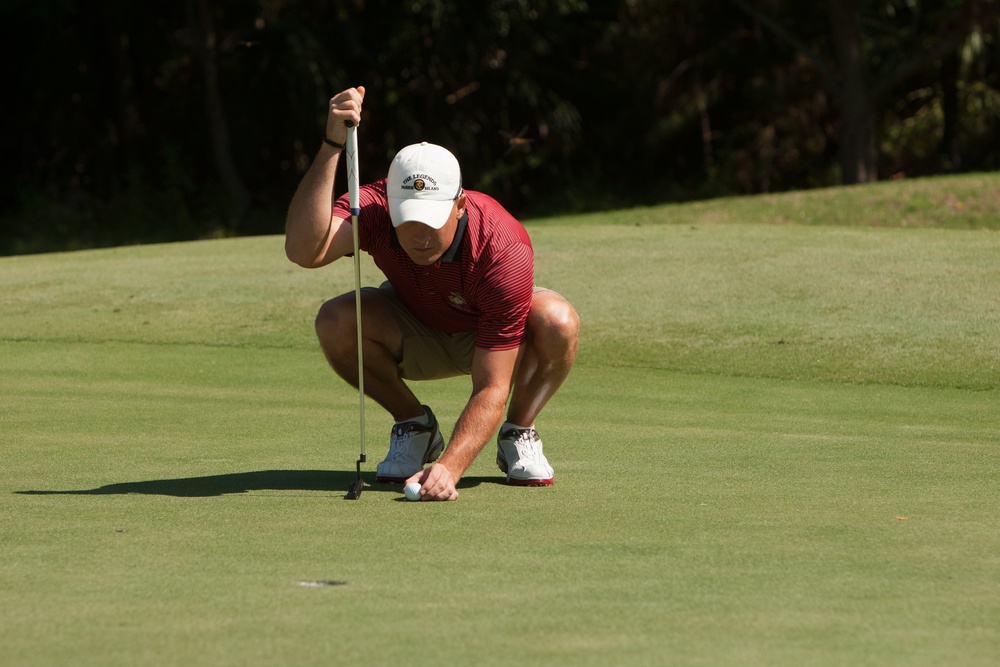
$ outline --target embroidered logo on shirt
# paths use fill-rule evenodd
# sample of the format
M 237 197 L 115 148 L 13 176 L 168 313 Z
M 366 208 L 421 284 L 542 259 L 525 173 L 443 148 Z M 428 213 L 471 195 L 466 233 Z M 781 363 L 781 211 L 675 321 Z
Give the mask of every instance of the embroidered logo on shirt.
M 456 292 L 452 292 L 448 298 L 451 303 L 455 306 L 459 308 L 464 308 L 467 304 L 466 300 L 462 294 Z

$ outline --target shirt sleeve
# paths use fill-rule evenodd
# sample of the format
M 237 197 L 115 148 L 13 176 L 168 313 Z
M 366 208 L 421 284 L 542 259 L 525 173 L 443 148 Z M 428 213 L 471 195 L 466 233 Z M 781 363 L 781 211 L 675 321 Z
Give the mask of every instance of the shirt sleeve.
M 533 293 L 533 253 L 529 244 L 514 243 L 507 246 L 500 251 L 480 278 L 477 290 L 480 312 L 476 332 L 477 347 L 489 350 L 505 350 L 519 347 L 523 342 L 526 332 L 526 324 Z

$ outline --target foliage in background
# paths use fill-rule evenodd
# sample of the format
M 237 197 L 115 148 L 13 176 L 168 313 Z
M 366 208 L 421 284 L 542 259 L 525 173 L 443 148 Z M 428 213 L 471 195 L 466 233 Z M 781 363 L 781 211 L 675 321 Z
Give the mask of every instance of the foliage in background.
M 739 194 L 783 191 L 838 184 L 857 161 L 872 158 L 879 178 L 999 169 L 1000 115 L 1000 0 L 832 0 L 826 3 L 725 0 L 629 0 L 617 2 L 493 0 L 484 4 L 447 0 L 259 1 L 195 0 L 151 6 L 122 0 L 7 0 L 0 9 L 3 41 L 19 60 L 6 77 L 9 123 L 0 143 L 11 172 L 0 183 L 0 254 L 282 231 L 286 204 L 319 145 L 327 99 L 350 84 L 368 86 L 361 169 L 371 180 L 384 173 L 396 149 L 424 139 L 452 147 L 463 163 L 467 186 L 491 193 L 521 217 Z M 860 112 L 873 129 L 872 156 L 851 156 L 847 118 Z M 845 41 L 855 40 L 861 61 L 844 63 Z M 848 80 L 868 82 L 852 93 Z

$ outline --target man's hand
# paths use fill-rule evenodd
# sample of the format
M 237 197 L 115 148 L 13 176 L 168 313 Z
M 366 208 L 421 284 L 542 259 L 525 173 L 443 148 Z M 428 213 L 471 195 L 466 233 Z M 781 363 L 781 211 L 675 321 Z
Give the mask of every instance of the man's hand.
M 457 499 L 459 495 L 456 486 L 456 481 L 447 467 L 439 463 L 434 463 L 429 467 L 415 474 L 406 480 L 406 483 L 416 482 L 421 485 L 421 501 L 441 500 L 448 501 Z
M 362 85 L 355 88 L 351 88 L 335 95 L 330 101 L 328 117 L 326 127 L 326 136 L 331 140 L 342 144 L 346 142 L 346 121 L 351 121 L 355 127 L 361 124 L 361 109 L 366 89 Z

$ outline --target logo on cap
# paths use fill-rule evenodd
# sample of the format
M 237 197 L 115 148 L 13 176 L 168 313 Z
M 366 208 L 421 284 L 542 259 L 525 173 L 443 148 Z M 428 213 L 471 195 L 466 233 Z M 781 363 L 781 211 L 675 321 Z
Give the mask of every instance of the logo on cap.
M 413 186 L 415 190 L 420 191 L 424 190 L 425 184 L 425 183 L 423 179 L 416 179 L 414 182 Z

